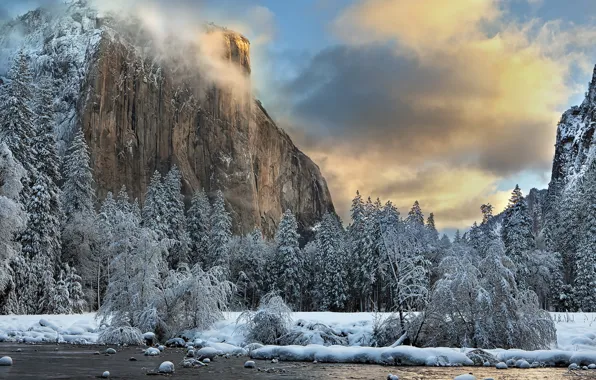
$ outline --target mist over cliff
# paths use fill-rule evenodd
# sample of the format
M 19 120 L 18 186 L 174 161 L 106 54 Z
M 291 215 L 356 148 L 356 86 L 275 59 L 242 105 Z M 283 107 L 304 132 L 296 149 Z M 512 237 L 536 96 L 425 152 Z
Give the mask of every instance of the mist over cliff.
M 260 103 L 253 97 L 251 82 L 250 42 L 245 36 L 220 26 L 196 22 L 174 8 L 167 12 L 151 3 L 125 8 L 102 2 L 76 1 L 35 10 L 0 26 L 0 78 L 4 78 L 17 53 L 22 50 L 28 55 L 36 80 L 49 75 L 54 82 L 57 135 L 62 154 L 77 130 L 81 127 L 91 151 L 92 166 L 99 199 L 125 185 L 134 196 L 142 200 L 154 170 L 164 174 L 174 165 L 179 166 L 183 179 L 183 192 L 188 200 L 194 191 L 203 188 L 209 193 L 222 189 L 237 233 L 245 233 L 259 226 L 267 236 L 272 236 L 283 212 L 289 208 L 295 213 L 302 229 L 306 230 L 327 211 L 334 209 L 327 185 L 316 164 L 296 147 L 286 133 L 278 127 Z

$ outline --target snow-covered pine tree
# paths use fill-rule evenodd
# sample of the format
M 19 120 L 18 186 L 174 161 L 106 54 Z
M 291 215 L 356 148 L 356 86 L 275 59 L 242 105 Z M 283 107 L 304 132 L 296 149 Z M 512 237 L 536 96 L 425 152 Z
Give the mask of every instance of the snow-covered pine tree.
M 84 312 L 86 308 L 87 303 L 86 303 L 82 285 L 82 278 L 76 273 L 76 269 L 73 267 L 72 269 L 67 263 L 66 268 L 66 278 L 65 280 L 69 296 L 69 306 L 72 313 L 80 314 Z
M 483 243 L 482 232 L 480 228 L 477 224 L 475 221 L 469 231 L 468 238 L 468 242 L 471 247 L 479 251 L 482 247 Z
M 439 244 L 442 250 L 443 249 L 445 251 L 450 248 L 452 244 L 450 239 L 449 238 L 446 234 L 443 234 L 440 239 L 440 240 Z
M 208 255 L 210 236 L 210 226 L 211 206 L 208 198 L 203 189 L 195 193 L 192 199 L 190 208 L 187 213 L 187 228 L 191 244 L 191 249 L 190 264 L 193 265 L 200 262 L 204 265 Z
M 92 239 L 95 235 L 94 226 L 95 217 L 93 179 L 88 148 L 82 130 L 79 129 L 69 147 L 64 160 L 63 171 L 64 182 L 62 187 L 61 202 L 64 215 L 64 222 L 62 228 L 62 260 L 78 267 L 81 261 L 89 258 L 92 254 Z
M 360 285 L 362 289 L 362 295 L 364 299 L 363 311 L 370 311 L 374 310 L 374 304 L 378 304 L 378 284 L 379 276 L 382 271 L 380 267 L 381 263 L 379 246 L 381 242 L 381 232 L 379 224 L 380 212 L 382 211 L 373 203 L 369 197 L 365 205 L 365 225 L 363 247 L 363 253 L 360 264 Z
M 170 246 L 168 260 L 170 268 L 176 268 L 183 263 L 188 263 L 189 241 L 186 229 L 186 222 L 183 198 L 181 191 L 181 174 L 175 164 L 165 177 L 163 188 L 165 204 L 164 215 L 164 221 L 167 226 L 166 237 L 174 243 Z
M 27 226 L 19 238 L 21 242 L 25 261 L 40 265 L 31 265 L 29 269 L 30 273 L 25 283 L 17 285 L 17 292 L 21 292 L 22 299 L 29 299 L 29 308 L 32 312 L 36 307 L 36 299 L 43 298 L 45 293 L 52 291 L 46 284 L 37 282 L 42 278 L 46 279 L 45 272 L 53 274 L 58 261 L 56 255 L 60 247 L 59 240 L 56 242 L 52 229 L 57 227 L 57 222 L 51 214 L 50 197 L 47 186 L 41 176 L 35 175 L 35 180 L 31 195 L 25 206 L 28 213 Z
M 275 238 L 276 244 L 276 260 L 278 272 L 277 279 L 277 289 L 281 290 L 281 295 L 285 302 L 291 305 L 296 309 L 300 309 L 301 305 L 300 294 L 301 296 L 301 277 L 302 261 L 300 255 L 298 225 L 293 213 L 288 208 L 283 215 L 278 227 Z
M 573 283 L 575 278 L 576 260 L 576 256 L 582 239 L 581 234 L 583 232 L 581 227 L 586 219 L 586 215 L 587 209 L 584 200 L 585 196 L 584 194 L 586 187 L 581 183 L 587 178 L 581 178 L 568 186 L 563 192 L 560 197 L 560 203 L 556 215 L 559 219 L 551 222 L 556 224 L 556 231 L 554 235 L 556 250 L 562 254 L 564 277 L 568 283 Z
M 30 274 L 27 279 L 26 292 L 23 293 L 21 297 L 25 302 L 27 314 L 57 314 L 59 305 L 56 304 L 57 294 L 56 282 L 54 276 L 54 271 L 47 257 L 39 256 L 28 261 L 31 269 Z M 37 277 L 40 273 L 42 277 Z M 36 275 L 31 275 L 32 272 Z
M 65 280 L 65 276 L 64 271 L 60 271 L 54 294 L 54 298 L 53 302 L 54 308 L 54 313 L 59 314 L 70 314 L 72 313 L 70 297 L 67 284 Z
M 426 225 L 431 243 L 435 244 L 438 240 L 439 238 L 439 234 L 435 226 L 434 213 L 431 212 L 428 217 L 427 220 Z
M 303 260 L 303 277 L 304 275 L 303 285 L 304 289 L 303 294 L 303 308 L 306 310 L 321 310 L 320 301 L 323 297 L 322 291 L 319 285 L 322 281 L 321 280 L 323 272 L 321 266 L 321 251 L 315 238 L 309 242 L 302 248 L 301 253 Z
M 34 150 L 32 141 L 34 134 L 34 115 L 30 106 L 32 102 L 31 75 L 28 62 L 28 57 L 21 51 L 17 57 L 9 75 L 11 80 L 6 91 L 6 99 L 2 99 L 0 121 L 1 125 L 0 132 L 0 141 L 4 141 L 12 153 L 14 158 L 21 164 L 28 174 L 34 170 L 34 164 L 37 156 Z M 28 194 L 29 186 L 24 186 L 22 196 L 24 199 Z M 27 182 L 28 178 L 22 178 Z
M 20 312 L 20 306 L 16 294 L 15 284 L 20 282 L 17 277 L 24 274 L 26 264 L 22 255 L 20 245 L 15 241 L 14 236 L 20 233 L 25 226 L 27 217 L 23 207 L 18 198 L 22 188 L 21 180 L 25 173 L 24 169 L 13 157 L 11 152 L 5 143 L 0 143 L 0 314 L 16 314 Z
M 532 222 L 527 209 L 527 204 L 518 185 L 514 189 L 504 216 L 502 232 L 502 238 L 505 249 L 505 253 L 514 263 L 518 272 L 517 280 L 522 281 L 526 270 L 524 263 L 524 254 L 535 248 L 534 238 L 532 231 Z
M 33 138 L 33 148 L 38 155 L 34 164 L 34 170 L 30 177 L 33 185 L 43 187 L 44 195 L 47 195 L 47 215 L 43 216 L 45 233 L 44 237 L 48 244 L 47 248 L 50 259 L 57 268 L 61 260 L 62 241 L 60 227 L 63 217 L 61 202 L 61 192 L 58 184 L 61 178 L 59 170 L 60 164 L 54 132 L 54 118 L 53 97 L 50 79 L 46 78 L 42 82 L 38 91 L 40 97 L 38 101 L 37 114 Z M 29 214 L 36 211 L 29 209 L 29 202 L 24 203 Z M 39 190 L 32 190 L 39 195 Z
M 157 233 L 159 239 L 165 238 L 168 227 L 164 216 L 166 212 L 166 196 L 161 174 L 157 171 L 155 171 L 148 186 L 142 210 L 142 223 L 143 227 L 151 229 Z
M 365 205 L 361 195 L 357 190 L 356 195 L 352 201 L 351 210 L 351 223 L 348 227 L 348 237 L 350 245 L 350 261 L 360 264 L 366 261 L 366 224 Z M 364 294 L 365 288 L 364 274 L 360 269 L 360 265 L 349 265 L 347 271 L 347 275 L 352 292 L 354 293 L 353 298 L 358 297 L 360 310 L 364 310 L 365 298 Z M 309 251 L 314 252 L 314 248 Z
M 324 215 L 316 237 L 320 254 L 320 260 L 319 265 L 321 273 L 320 282 L 317 286 L 319 289 L 321 298 L 319 302 L 321 310 L 342 311 L 348 298 L 347 289 L 347 285 L 345 281 L 346 273 L 345 269 L 346 265 L 344 261 L 347 255 L 346 250 L 347 246 L 344 240 L 344 231 L 338 217 L 334 214 L 328 213 Z
M 44 298 L 46 294 L 52 291 L 44 284 L 39 282 L 39 279 L 47 277 L 47 272 L 54 273 L 60 263 L 62 246 L 60 230 L 62 215 L 60 200 L 60 192 L 57 182 L 60 178 L 58 169 L 59 163 L 53 131 L 54 116 L 53 107 L 53 98 L 48 83 L 44 81 L 40 91 L 41 96 L 38 104 L 36 124 L 30 133 L 29 140 L 31 145 L 29 149 L 37 154 L 30 162 L 29 179 L 27 186 L 31 186 L 24 201 L 25 210 L 28 216 L 26 228 L 19 237 L 24 255 L 24 262 L 29 264 L 30 276 L 21 278 L 27 283 L 16 284 L 17 293 L 26 294 L 22 299 L 28 299 L 28 308 L 31 312 L 36 309 L 36 298 Z
M 459 229 L 457 229 L 454 236 L 454 240 L 453 242 L 458 244 L 462 242 L 462 239 L 461 234 Z
M 591 165 L 584 176 L 582 186 L 584 217 L 583 222 L 580 228 L 580 239 L 575 259 L 575 280 L 573 284 L 574 288 L 574 298 L 579 309 L 584 312 L 592 312 L 596 311 L 596 206 L 596 162 Z
M 117 229 L 120 225 L 122 215 L 128 215 L 123 213 L 119 213 L 118 205 L 111 192 L 108 192 L 102 203 L 99 211 L 94 220 L 93 228 L 97 235 L 95 239 L 95 249 L 85 256 L 82 261 L 83 277 L 88 285 L 94 291 L 87 296 L 88 304 L 94 309 L 97 310 L 101 308 L 103 300 L 103 296 L 110 281 L 111 274 L 110 265 L 116 253 L 116 248 L 123 244 L 118 240 L 119 232 Z M 138 226 L 140 222 L 139 218 L 134 217 L 131 212 L 128 216 L 132 226 Z M 131 225 L 125 224 L 125 228 Z
M 49 78 L 44 78 L 37 89 L 38 95 L 35 124 L 33 136 L 33 148 L 39 157 L 35 162 L 37 170 L 43 175 L 49 178 L 53 185 L 57 186 L 61 179 L 60 168 L 60 159 L 57 150 L 57 146 L 54 129 L 55 125 L 54 99 L 52 91 L 52 80 Z
M 230 264 L 231 279 L 235 281 L 243 307 L 247 307 L 250 309 L 257 306 L 261 295 L 265 293 L 265 274 L 266 262 L 270 255 L 270 247 L 263 238 L 260 229 L 255 229 L 254 231 L 242 237 L 233 237 L 230 246 L 230 253 L 231 257 Z
M 232 225 L 231 220 L 231 216 L 225 208 L 225 202 L 223 194 L 221 190 L 218 190 L 215 197 L 212 208 L 212 212 L 210 220 L 211 227 L 209 240 L 210 244 L 209 249 L 209 259 L 206 265 L 207 268 L 214 266 L 220 266 L 225 269 L 229 268 L 229 259 L 228 244 L 232 236 L 231 229 Z
M 416 200 L 413 205 L 411 209 L 408 213 L 406 220 L 408 223 L 414 226 L 424 226 L 424 216 L 418 201 Z
M 64 162 L 64 173 L 63 198 L 62 202 L 67 222 L 76 213 L 92 215 L 94 211 L 94 199 L 93 180 L 89 151 L 83 132 L 80 128 L 74 137 L 67 152 Z
M 123 212 L 128 213 L 132 212 L 132 208 L 133 206 L 130 202 L 129 195 L 127 190 L 126 185 L 122 185 L 116 199 L 116 204 L 117 208 Z

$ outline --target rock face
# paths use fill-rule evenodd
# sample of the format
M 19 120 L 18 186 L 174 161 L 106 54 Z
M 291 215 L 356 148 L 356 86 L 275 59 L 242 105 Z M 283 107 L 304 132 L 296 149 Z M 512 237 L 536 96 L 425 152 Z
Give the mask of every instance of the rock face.
M 327 185 L 317 166 L 295 146 L 287 134 L 279 128 L 250 92 L 228 83 L 215 81 L 195 66 L 184 64 L 184 56 L 163 58 L 144 41 L 130 34 L 113 20 L 101 18 L 85 5 L 71 5 L 58 22 L 42 12 L 25 16 L 23 22 L 30 26 L 28 52 L 37 63 L 38 76 L 51 68 L 53 73 L 57 62 L 78 68 L 74 79 L 70 69 L 59 75 L 60 83 L 71 94 L 69 99 L 60 99 L 59 115 L 70 115 L 69 122 L 62 121 L 58 135 L 64 142 L 80 124 L 89 144 L 99 199 L 125 185 L 134 196 L 142 200 L 152 174 L 156 170 L 164 174 L 175 164 L 183 174 L 183 191 L 188 201 L 194 191 L 203 188 L 210 194 L 222 189 L 234 221 L 236 233 L 246 233 L 257 227 L 271 237 L 284 210 L 290 208 L 296 215 L 300 226 L 304 231 L 333 206 Z M 223 63 L 236 67 L 242 78 L 248 82 L 251 70 L 249 41 L 237 33 L 215 28 L 223 47 L 219 53 Z M 66 43 L 86 49 L 72 57 L 54 48 Z M 180 49 L 185 54 L 196 54 L 194 50 Z M 36 38 L 40 28 L 43 38 Z
M 596 144 L 594 144 L 594 131 L 596 127 L 596 67 L 585 98 L 581 105 L 572 107 L 563 114 L 558 126 L 554 158 L 549 192 L 554 191 L 555 186 L 558 193 L 570 185 L 574 185 L 576 180 L 584 175 L 589 163 L 593 160 L 596 153 Z

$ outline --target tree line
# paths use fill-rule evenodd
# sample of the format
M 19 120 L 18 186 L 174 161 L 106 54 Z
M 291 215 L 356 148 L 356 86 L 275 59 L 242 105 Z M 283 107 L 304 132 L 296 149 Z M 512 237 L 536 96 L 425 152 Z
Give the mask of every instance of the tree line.
M 75 133 L 63 159 L 57 154 L 51 78 L 42 78 L 34 87 L 26 56 L 21 53 L 11 71 L 9 82 L 2 89 L 0 150 L 0 311 L 5 314 L 65 313 L 95 310 L 121 324 L 173 333 L 178 329 L 208 325 L 218 318 L 223 308 L 254 309 L 265 295 L 277 292 L 295 311 L 395 311 L 398 332 L 412 341 L 457 344 L 498 344 L 493 336 L 508 337 L 511 344 L 522 325 L 539 326 L 545 319 L 539 308 L 591 311 L 595 280 L 591 244 L 596 234 L 589 220 L 595 204 L 592 200 L 596 170 L 592 170 L 576 194 L 552 195 L 560 202 L 548 212 L 543 228 L 536 233 L 526 200 L 517 186 L 504 213 L 494 216 L 492 205 L 481 205 L 482 221 L 461 235 L 458 230 L 453 241 L 437 232 L 433 212 L 426 218 L 417 200 L 403 217 L 393 203 L 363 198 L 358 192 L 353 199 L 347 227 L 335 213 L 327 213 L 313 228 L 313 239 L 301 247 L 296 218 L 290 209 L 283 213 L 274 239 L 266 240 L 258 229 L 244 236 L 232 235 L 232 220 L 221 191 L 208 194 L 202 189 L 194 194 L 187 210 L 181 192 L 181 173 L 174 165 L 165 176 L 155 171 L 142 202 L 130 199 L 125 187 L 101 200 L 96 200 L 88 147 L 81 129 Z M 416 320 L 406 316 L 411 310 L 421 312 Z M 575 236 L 570 225 L 583 225 Z M 429 332 L 440 327 L 444 335 Z

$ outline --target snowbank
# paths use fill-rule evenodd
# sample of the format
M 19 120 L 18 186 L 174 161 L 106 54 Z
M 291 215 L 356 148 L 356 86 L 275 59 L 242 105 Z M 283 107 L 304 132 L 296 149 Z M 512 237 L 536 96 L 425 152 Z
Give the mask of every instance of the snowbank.
M 427 366 L 433 366 L 440 365 L 449 366 L 472 365 L 474 364 L 465 354 L 458 350 L 449 348 L 419 348 L 407 346 L 380 348 L 350 346 L 352 347 L 338 346 L 307 345 L 309 346 L 268 346 L 252 351 L 250 355 L 252 359 L 277 359 L 285 361 L 313 361 L 331 363 L 360 363 L 394 365 Z
M 98 336 L 98 327 L 95 318 L 95 313 L 85 313 L 87 314 L 65 315 L 4 315 L 0 316 L 0 342 L 43 343 L 51 342 L 55 343 L 92 344 L 97 342 Z
M 209 330 L 194 332 L 189 336 L 197 352 L 202 348 L 210 348 L 219 355 L 249 355 L 256 359 L 273 359 L 301 361 L 371 363 L 411 365 L 465 365 L 471 361 L 464 355 L 469 349 L 395 347 L 397 348 L 367 348 L 372 332 L 375 315 L 371 313 L 306 312 L 293 314 L 294 325 L 291 331 L 301 333 L 309 344 L 305 346 L 263 346 L 246 341 L 241 325 L 235 324 L 240 313 L 227 313 L 224 320 L 218 322 Z M 512 350 L 487 350 L 502 362 L 522 360 L 552 366 L 567 366 L 573 362 L 581 366 L 596 363 L 596 313 L 552 313 L 557 330 L 558 345 L 551 350 L 534 351 Z M 50 315 L 0 316 L 0 341 L 32 343 L 54 342 L 80 344 L 97 343 L 100 330 L 93 312 L 80 315 Z M 318 331 L 308 327 L 321 322 L 346 342 L 346 346 L 325 345 Z M 380 314 L 384 318 L 390 314 Z
M 596 363 L 596 351 L 573 351 L 551 350 L 525 351 L 523 350 L 488 350 L 496 355 L 499 360 L 505 362 L 510 359 L 514 361 L 520 360 L 524 360 L 531 363 L 536 362 L 549 366 L 554 366 L 565 367 L 573 363 L 583 366 L 587 366 Z

